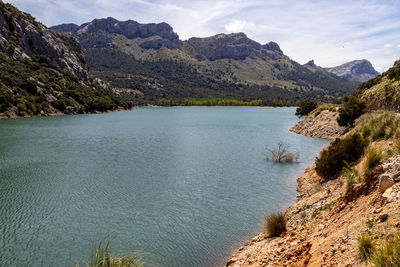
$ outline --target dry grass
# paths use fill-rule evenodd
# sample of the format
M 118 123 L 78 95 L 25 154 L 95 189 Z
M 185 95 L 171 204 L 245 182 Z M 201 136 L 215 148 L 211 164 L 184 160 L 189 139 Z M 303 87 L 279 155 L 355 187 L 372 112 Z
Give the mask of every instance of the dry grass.
M 381 247 L 377 248 L 372 260 L 373 265 L 378 267 L 395 266 L 400 266 L 400 232 L 393 236 L 388 238 Z
M 371 257 L 374 250 L 375 244 L 373 238 L 367 233 L 360 235 L 357 239 L 358 245 L 358 249 L 359 257 L 363 260 L 367 260 Z
M 282 212 L 278 212 L 266 216 L 265 219 L 265 229 L 269 237 L 275 237 L 279 236 L 284 232 L 286 231 L 286 220 L 283 213 Z
M 141 267 L 145 265 L 142 261 L 145 255 L 144 253 L 137 253 L 137 252 L 127 255 L 119 255 L 110 253 L 111 240 L 108 238 L 106 238 L 103 243 L 95 244 L 92 250 L 90 257 L 89 262 L 83 261 L 81 262 L 82 266 L 89 267 Z M 79 267 L 81 266 L 79 262 L 75 263 L 75 267 Z

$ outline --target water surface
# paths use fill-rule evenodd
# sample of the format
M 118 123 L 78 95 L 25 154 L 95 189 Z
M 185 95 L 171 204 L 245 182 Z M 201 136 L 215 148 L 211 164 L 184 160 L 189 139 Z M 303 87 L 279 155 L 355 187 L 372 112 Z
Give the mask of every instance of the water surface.
M 209 266 L 222 265 L 233 250 L 260 230 L 265 213 L 282 209 L 295 200 L 296 179 L 312 161 L 327 141 L 300 136 L 289 132 L 289 128 L 297 121 L 293 108 L 214 108 L 198 107 L 186 108 L 178 107 L 173 108 L 146 108 L 125 112 L 114 113 L 7 120 L 0 120 L 0 263 L 5 266 L 73 266 L 75 260 L 87 259 L 94 242 L 102 241 L 108 234 L 119 237 L 112 244 L 120 251 L 139 249 L 153 254 L 148 260 L 163 266 Z M 295 164 L 274 164 L 265 160 L 265 146 L 274 146 L 279 140 L 289 144 L 292 150 L 300 152 L 300 162 Z

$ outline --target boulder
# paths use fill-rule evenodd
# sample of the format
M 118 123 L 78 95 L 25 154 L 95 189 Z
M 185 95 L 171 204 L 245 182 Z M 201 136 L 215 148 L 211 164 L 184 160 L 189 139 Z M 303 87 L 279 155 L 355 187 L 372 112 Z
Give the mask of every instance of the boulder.
M 389 188 L 393 186 L 395 183 L 392 177 L 392 175 L 385 173 L 379 176 L 379 187 L 378 187 L 380 192 L 383 193 Z
M 400 199 L 400 183 L 396 183 L 396 184 L 389 188 L 384 192 L 383 197 L 387 199 L 388 202 L 392 202 L 396 201 Z

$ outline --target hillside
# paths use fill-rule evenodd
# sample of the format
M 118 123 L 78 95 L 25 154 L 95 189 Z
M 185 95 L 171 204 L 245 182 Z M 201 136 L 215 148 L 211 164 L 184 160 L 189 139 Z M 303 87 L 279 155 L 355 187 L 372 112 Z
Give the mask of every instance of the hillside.
M 394 66 L 385 72 L 366 82 L 360 85 L 358 89 L 353 93 L 357 96 L 361 97 L 366 100 L 369 104 L 371 108 L 392 109 L 399 111 L 400 109 L 400 62 L 399 60 L 394 63 Z
M 400 202 L 400 133 L 399 129 L 400 121 L 398 114 L 390 111 L 379 111 L 362 115 L 357 121 L 354 128 L 334 141 L 322 151 L 314 164 L 308 168 L 302 176 L 298 178 L 298 196 L 296 202 L 287 209 L 284 215 L 285 231 L 272 237 L 268 228 L 236 251 L 228 262 L 226 266 L 392 266 L 400 262 L 399 248 L 400 242 L 400 216 L 398 209 Z M 310 126 L 310 132 L 317 125 L 336 125 L 337 112 L 325 110 L 319 114 L 310 114 L 299 128 Z M 336 131 L 331 131 L 332 137 L 336 137 Z M 350 164 L 346 165 L 341 160 L 346 160 Z
M 356 83 L 329 73 L 322 69 L 311 70 L 293 61 L 282 52 L 278 44 L 272 42 L 262 45 L 248 38 L 244 33 L 220 34 L 205 38 L 191 38 L 186 41 L 181 41 L 178 36 L 168 24 L 141 24 L 132 20 L 121 21 L 111 18 L 93 20 L 80 26 L 73 24 L 65 24 L 52 27 L 56 32 L 76 36 L 82 44 L 92 73 L 108 82 L 115 88 L 115 92 L 137 103 L 156 103 L 161 98 L 171 98 L 181 105 L 186 98 L 231 98 L 246 100 L 262 99 L 265 106 L 276 103 L 289 104 L 304 98 L 311 98 L 321 100 L 333 100 L 351 92 L 357 87 Z
M 20 11 L 11 5 L 0 2 L 0 117 L 7 117 L 58 114 L 70 114 L 112 110 L 119 108 L 129 108 L 128 103 L 116 96 L 109 90 L 102 87 L 99 82 L 93 81 L 88 72 L 88 67 L 83 52 L 79 43 L 75 38 L 57 34 L 40 23 L 28 14 Z
M 367 60 L 363 59 L 365 60 L 356 60 L 343 64 L 339 66 L 329 68 L 325 68 L 325 70 L 338 76 L 346 78 L 360 82 L 365 82 L 375 77 L 379 74 L 373 67 L 371 63 Z

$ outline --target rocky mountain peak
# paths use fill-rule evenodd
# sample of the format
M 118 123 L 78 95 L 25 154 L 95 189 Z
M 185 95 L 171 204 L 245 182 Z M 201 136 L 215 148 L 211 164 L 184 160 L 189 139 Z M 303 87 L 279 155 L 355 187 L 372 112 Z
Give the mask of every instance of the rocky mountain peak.
M 242 60 L 248 57 L 259 57 L 263 58 L 267 57 L 273 59 L 286 58 L 277 43 L 271 42 L 263 45 L 249 38 L 244 33 L 240 32 L 241 33 L 219 34 L 210 37 L 202 38 L 190 38 L 187 42 L 196 53 L 196 58 L 200 58 L 212 60 L 225 59 L 229 59 Z
M 374 77 L 379 74 L 373 67 L 371 63 L 367 60 L 363 59 L 364 60 L 355 60 L 341 65 L 336 67 L 329 68 L 325 68 L 325 70 L 334 74 L 338 76 L 346 78 L 360 82 L 364 82 Z
M 141 24 L 133 20 L 121 21 L 111 17 L 100 19 L 94 19 L 93 21 L 81 25 L 76 28 L 70 24 L 63 24 L 52 27 L 56 32 L 67 34 L 71 33 L 74 35 L 81 36 L 90 33 L 99 34 L 95 37 L 95 41 L 92 40 L 88 42 L 88 45 L 109 43 L 111 40 L 107 34 L 120 34 L 129 39 L 142 38 L 151 38 L 142 44 L 141 43 L 142 48 L 151 49 L 149 48 L 158 49 L 164 46 L 168 48 L 173 49 L 180 47 L 182 42 L 179 40 L 179 36 L 175 33 L 170 25 L 166 23 L 157 23 Z
M 315 63 L 314 60 L 312 60 L 308 61 L 305 65 L 304 63 L 304 66 L 308 66 L 313 68 L 317 68 L 318 67 Z

